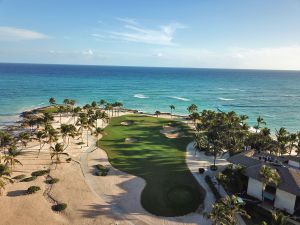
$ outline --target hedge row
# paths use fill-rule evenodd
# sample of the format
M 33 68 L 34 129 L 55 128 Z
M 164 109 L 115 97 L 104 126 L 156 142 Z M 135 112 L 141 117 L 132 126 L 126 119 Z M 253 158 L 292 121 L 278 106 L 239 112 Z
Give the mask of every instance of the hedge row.
M 217 189 L 213 183 L 210 176 L 206 175 L 205 178 L 206 183 L 207 183 L 214 195 L 216 199 L 217 200 L 218 200 L 222 197 Z

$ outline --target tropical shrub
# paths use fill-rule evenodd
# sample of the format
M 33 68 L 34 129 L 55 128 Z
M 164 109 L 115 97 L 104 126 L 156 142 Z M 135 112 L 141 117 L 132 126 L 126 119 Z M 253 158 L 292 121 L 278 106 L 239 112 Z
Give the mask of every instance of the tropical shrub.
M 65 210 L 67 208 L 67 204 L 65 203 L 60 203 L 52 206 L 52 210 L 55 211 L 59 212 Z
M 207 183 L 214 195 L 217 200 L 221 198 L 221 196 L 219 192 L 213 183 L 210 176 L 206 175 L 205 178 L 206 183 Z
M 218 170 L 218 167 L 215 165 L 211 165 L 210 168 L 213 172 L 214 171 Z
M 203 168 L 199 168 L 199 174 L 203 174 L 205 171 L 205 169 Z
M 27 190 L 27 194 L 33 194 L 40 190 L 41 190 L 39 186 L 30 186 Z
M 47 185 L 48 184 L 54 184 L 60 181 L 59 180 L 58 178 L 52 178 L 48 180 L 46 180 Z

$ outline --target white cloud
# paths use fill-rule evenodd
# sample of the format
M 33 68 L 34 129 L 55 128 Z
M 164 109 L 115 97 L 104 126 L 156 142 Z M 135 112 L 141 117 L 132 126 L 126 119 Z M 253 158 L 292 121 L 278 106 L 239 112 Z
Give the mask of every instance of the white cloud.
M 43 39 L 48 38 L 47 35 L 34 31 L 26 29 L 11 27 L 0 26 L 0 41 L 13 41 L 28 40 L 32 40 Z
M 128 17 L 123 18 L 117 17 L 116 19 L 127 24 L 136 25 L 138 25 L 137 21 L 135 19 L 131 18 L 126 18 Z
M 83 51 L 82 54 L 88 56 L 93 56 L 94 54 L 94 52 L 90 49 Z
M 117 31 L 110 32 L 112 38 L 128 41 L 160 45 L 174 45 L 173 38 L 174 40 L 174 33 L 175 33 L 177 29 L 181 29 L 186 27 L 185 26 L 179 23 L 173 23 L 166 25 L 161 26 L 157 29 L 153 29 L 145 28 L 139 25 L 136 21 L 131 19 L 125 18 L 122 19 L 118 18 L 118 20 L 123 21 L 121 22 L 125 23 L 124 27 L 126 31 L 120 32 L 115 32 Z
M 205 49 L 177 48 L 170 48 L 156 49 L 155 51 L 161 53 L 164 58 L 164 66 L 194 67 L 202 67 L 225 68 L 261 69 L 267 69 L 300 70 L 300 45 L 295 45 L 291 46 L 287 46 L 267 48 L 245 48 L 235 47 L 220 51 L 212 51 Z

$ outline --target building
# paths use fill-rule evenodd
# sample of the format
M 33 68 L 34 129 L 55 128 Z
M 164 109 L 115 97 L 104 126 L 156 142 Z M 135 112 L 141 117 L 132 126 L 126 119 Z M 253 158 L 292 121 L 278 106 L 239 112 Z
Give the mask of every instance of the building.
M 277 157 L 269 155 L 256 154 L 253 149 L 249 151 L 246 151 L 229 158 L 228 161 L 234 164 L 238 164 L 244 167 L 244 175 L 248 177 L 247 192 L 248 195 L 268 203 L 276 208 L 283 210 L 291 214 L 300 211 L 300 157 L 293 156 L 285 157 Z M 263 186 L 261 180 L 260 170 L 262 165 L 266 165 L 276 169 L 280 177 L 280 181 L 277 187 L 273 185 L 267 185 L 263 192 Z

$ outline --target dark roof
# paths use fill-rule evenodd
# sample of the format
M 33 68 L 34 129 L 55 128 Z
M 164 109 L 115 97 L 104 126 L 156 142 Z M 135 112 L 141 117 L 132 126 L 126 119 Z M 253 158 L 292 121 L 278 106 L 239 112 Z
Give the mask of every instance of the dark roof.
M 239 164 L 244 167 L 248 167 L 256 165 L 262 163 L 258 160 L 253 158 L 252 157 L 254 153 L 254 150 L 248 150 L 250 151 L 245 151 L 235 155 L 229 158 L 228 159 L 229 162 L 235 164 Z
M 300 163 L 300 157 L 298 156 L 294 156 L 290 155 L 292 156 L 287 156 L 285 157 L 286 159 L 294 161 Z
M 275 169 L 276 169 L 280 177 L 280 181 L 278 185 L 278 188 L 289 193 L 293 194 L 297 196 L 300 196 L 300 172 L 295 169 L 285 167 L 281 166 L 272 166 L 268 164 L 264 164 L 270 166 Z M 263 163 L 248 167 L 245 170 L 245 175 L 254 179 L 261 181 L 262 176 L 261 178 L 260 172 L 261 166 L 264 165 Z

